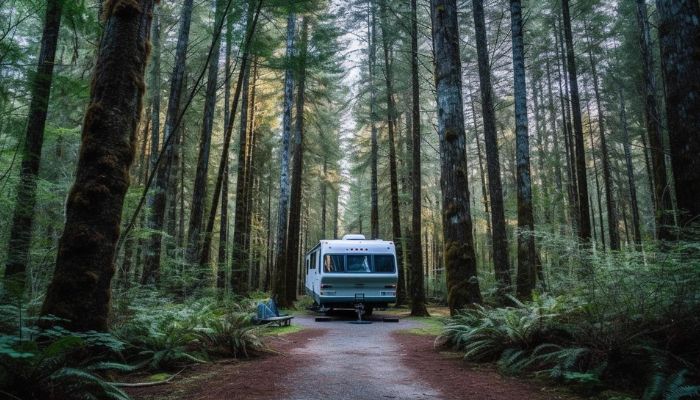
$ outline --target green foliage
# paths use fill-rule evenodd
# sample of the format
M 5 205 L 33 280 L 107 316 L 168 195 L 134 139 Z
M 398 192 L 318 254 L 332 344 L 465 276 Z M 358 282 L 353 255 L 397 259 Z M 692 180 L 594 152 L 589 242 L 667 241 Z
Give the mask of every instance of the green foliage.
M 246 298 L 235 304 L 229 301 L 221 303 L 212 298 L 204 298 L 182 304 L 173 302 L 156 294 L 144 294 L 140 291 L 121 312 L 129 316 L 114 326 L 114 334 L 127 344 L 126 355 L 134 364 L 152 370 L 171 369 L 181 367 L 188 364 L 207 362 L 210 356 L 225 357 L 249 357 L 265 349 L 260 337 L 261 328 L 253 326 L 252 319 L 255 301 Z
M 210 353 L 219 356 L 239 358 L 247 358 L 254 354 L 266 350 L 265 346 L 261 339 L 260 334 L 264 327 L 252 325 L 251 315 L 234 313 L 218 319 L 213 320 L 207 324 L 205 328 L 198 330 L 198 338 L 206 347 Z
M 80 399 L 129 400 L 128 395 L 101 377 L 99 373 L 110 371 L 132 371 L 133 367 L 117 362 L 99 361 L 107 356 L 114 356 L 123 349 L 123 343 L 106 333 L 90 332 L 71 332 L 59 327 L 40 329 L 36 327 L 25 327 L 21 329 L 22 335 L 8 335 L 0 336 L 0 394 L 19 399 Z M 97 360 L 93 355 L 100 355 Z
M 568 281 L 568 290 L 552 289 L 565 294 L 556 297 L 535 294 L 532 300 L 522 303 L 514 300 L 514 307 L 496 308 L 476 306 L 449 319 L 435 344 L 450 346 L 464 352 L 465 359 L 476 362 L 495 361 L 501 372 L 508 374 L 534 373 L 588 392 L 607 386 L 614 386 L 640 391 L 639 380 L 643 376 L 651 379 L 644 398 L 655 399 L 697 396 L 699 375 L 697 365 L 698 344 L 696 338 L 700 330 L 698 262 L 692 244 L 680 243 L 662 252 L 628 253 L 603 255 L 572 250 L 587 257 L 577 261 L 590 263 L 595 274 L 584 284 L 572 279 L 567 280 L 560 276 L 556 281 L 561 285 Z
M 652 377 L 651 385 L 646 390 L 644 394 L 644 400 L 653 400 L 657 399 L 670 400 L 676 400 L 692 398 L 697 398 L 700 394 L 700 385 L 687 385 L 685 376 L 688 370 L 681 370 L 669 376 L 664 376 L 662 373 L 656 374 Z

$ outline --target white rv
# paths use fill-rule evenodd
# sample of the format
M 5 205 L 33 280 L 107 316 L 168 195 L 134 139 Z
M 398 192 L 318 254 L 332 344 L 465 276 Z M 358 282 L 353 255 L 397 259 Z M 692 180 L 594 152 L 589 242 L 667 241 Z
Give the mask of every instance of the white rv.
M 340 240 L 322 240 L 305 255 L 306 278 L 305 285 L 307 294 L 313 297 L 317 306 L 324 310 L 335 308 L 352 308 L 362 303 L 365 315 L 371 315 L 373 308 L 383 308 L 396 301 L 396 291 L 398 276 L 395 247 L 393 242 L 380 240 L 366 240 L 364 235 L 346 235 Z

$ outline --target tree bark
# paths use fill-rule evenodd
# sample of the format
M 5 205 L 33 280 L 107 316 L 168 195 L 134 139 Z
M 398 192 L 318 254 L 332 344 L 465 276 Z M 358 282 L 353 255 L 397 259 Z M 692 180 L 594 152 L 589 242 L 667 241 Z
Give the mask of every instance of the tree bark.
M 34 219 L 34 208 L 36 204 L 36 180 L 40 167 L 44 133 L 53 75 L 54 62 L 61 21 L 62 7 L 62 0 L 48 0 L 47 5 L 39 55 L 36 72 L 31 81 L 31 97 L 25 134 L 15 206 L 8 244 L 7 261 L 4 277 L 7 285 L 13 286 L 12 290 L 16 291 L 18 295 L 24 290 Z
M 576 63 L 573 45 L 573 41 L 569 8 L 569 0 L 562 0 L 563 22 L 563 26 L 565 39 L 571 101 L 572 109 L 575 150 L 575 166 L 577 186 L 577 193 L 578 213 L 579 217 L 578 236 L 584 246 L 590 245 L 591 231 L 589 200 L 586 168 L 585 149 L 577 75 Z
M 205 97 L 202 126 L 200 138 L 199 150 L 188 225 L 187 246 L 185 255 L 187 263 L 192 265 L 198 263 L 200 252 L 202 223 L 205 210 L 208 171 L 214 115 L 216 103 L 219 66 L 218 59 L 221 43 L 221 37 L 215 35 L 212 44 L 212 53 L 216 56 L 216 61 L 209 64 Z M 220 25 L 223 17 L 224 4 L 223 0 L 214 0 L 215 7 L 214 30 Z
M 600 140 L 604 187 L 606 195 L 606 205 L 609 243 L 610 249 L 615 251 L 620 250 L 620 242 L 618 228 L 618 217 L 614 199 L 612 178 L 611 173 L 611 168 L 605 129 L 605 123 L 600 93 L 597 69 L 596 63 L 593 56 L 589 37 L 589 60 L 591 65 L 591 69 L 595 98 L 596 102 Z
M 673 211 L 671 201 L 671 195 L 667 180 L 667 174 L 663 144 L 660 116 L 658 110 L 656 94 L 657 89 L 654 68 L 654 59 L 651 47 L 651 39 L 646 4 L 646 0 L 636 0 L 637 10 L 637 18 L 640 34 L 640 48 L 642 56 L 642 61 L 645 90 L 645 117 L 646 127 L 650 149 L 653 178 L 653 195 L 655 206 L 656 236 L 658 240 L 674 240 L 673 229 Z M 689 165 L 684 165 L 683 168 L 688 169 Z
M 522 8 L 520 0 L 511 0 L 511 23 L 514 78 L 515 117 L 516 125 L 516 154 L 517 176 L 518 242 L 518 261 L 516 285 L 518 298 L 528 299 L 535 286 L 536 278 L 536 260 L 534 234 L 534 224 L 530 170 L 530 164 L 527 111 L 527 97 L 523 35 Z
M 245 238 L 248 233 L 245 229 L 247 210 L 247 182 L 251 177 L 248 168 L 248 156 L 251 150 L 251 144 L 249 140 L 249 125 L 248 121 L 250 84 L 250 54 L 246 54 L 248 61 L 244 70 L 242 84 L 238 158 L 234 222 L 233 241 L 231 252 L 231 287 L 234 294 L 241 295 L 246 291 L 246 270 L 244 266 L 246 261 Z M 251 7 L 248 13 L 248 25 L 253 17 Z
M 157 171 L 153 189 L 152 212 L 150 216 L 148 226 L 151 231 L 144 261 L 144 270 L 141 281 L 142 284 L 158 284 L 160 276 L 161 248 L 167 198 L 167 188 L 171 167 L 176 149 L 175 140 L 168 139 L 172 135 L 179 135 L 175 130 L 179 112 L 182 90 L 184 84 L 186 52 L 189 40 L 189 33 L 193 4 L 193 0 L 185 0 L 182 7 L 180 18 L 180 27 L 177 44 L 173 72 L 171 76 L 171 84 L 163 136 L 166 143 L 163 156 L 165 162 L 161 164 Z M 178 136 L 173 136 L 176 140 Z
M 452 315 L 469 304 L 482 302 L 477 276 L 476 261 L 474 250 L 466 157 L 466 142 L 464 126 L 459 35 L 456 0 L 431 0 L 432 36 L 435 59 L 435 81 L 437 96 L 438 118 L 438 131 L 440 146 L 440 154 L 444 255 L 448 304 Z
M 293 143 L 293 158 L 291 192 L 291 199 L 289 215 L 289 228 L 287 234 L 287 255 L 288 259 L 286 277 L 286 289 L 287 303 L 292 305 L 296 298 L 297 279 L 299 275 L 299 240 L 301 233 L 302 184 L 304 148 L 304 133 L 305 129 L 304 120 L 307 45 L 308 39 L 308 20 L 305 15 L 302 20 L 301 31 L 301 41 L 299 45 L 298 75 L 297 84 L 295 133 Z
M 203 234 L 203 241 L 201 254 L 199 264 L 203 266 L 208 264 L 210 260 L 212 234 L 215 222 L 224 179 L 226 177 L 224 173 L 228 163 L 223 161 L 228 156 L 235 118 L 240 98 L 244 74 L 248 61 L 249 46 L 256 27 L 262 4 L 262 0 L 258 0 L 252 21 L 246 28 L 246 35 L 242 47 L 241 63 L 235 91 L 227 125 L 225 130 L 221 160 L 217 174 L 217 179 L 213 193 L 212 206 L 211 206 L 206 228 Z
M 659 19 L 659 38 L 661 50 L 661 60 L 665 90 L 666 106 L 670 143 L 671 159 L 675 184 L 677 207 L 679 211 L 679 226 L 684 230 L 700 222 L 700 163 L 698 156 L 700 152 L 700 82 L 697 78 L 697 74 L 700 69 L 700 5 L 695 0 L 656 0 Z M 691 231 L 682 232 L 683 237 Z
M 389 152 L 390 196 L 393 241 L 394 241 L 397 257 L 398 272 L 397 293 L 396 305 L 401 305 L 406 303 L 406 284 L 403 260 L 403 240 L 401 226 L 399 198 L 395 132 L 396 130 L 396 122 L 393 83 L 393 75 L 390 60 L 390 55 L 389 32 L 386 0 L 380 0 L 380 17 L 382 32 L 382 41 L 384 57 L 387 110 L 387 120 Z
M 251 241 L 253 231 L 251 227 L 254 210 L 254 194 L 258 192 L 254 188 L 254 183 L 258 180 L 255 169 L 255 153 L 258 140 L 258 134 L 255 123 L 255 102 L 258 71 L 257 55 L 253 61 L 252 82 L 250 96 L 250 107 L 248 115 L 249 124 L 248 131 L 248 151 L 246 155 L 246 170 L 245 193 L 244 197 L 246 201 L 245 208 L 243 235 L 243 247 L 248 263 L 247 268 L 243 277 L 250 283 L 250 279 L 252 271 L 254 254 L 251 250 Z M 247 294 L 250 289 L 250 284 L 243 288 L 242 293 Z
M 492 234 L 492 254 L 497 285 L 497 294 L 500 302 L 505 302 L 505 295 L 509 293 L 511 284 L 506 227 L 497 139 L 495 111 L 493 101 L 491 75 L 486 35 L 483 0 L 472 0 L 475 27 L 480 86 L 482 101 L 482 113 L 484 124 L 484 130 L 489 192 L 491 210 Z
M 376 65 L 376 25 L 374 4 L 373 0 L 368 0 L 368 32 L 369 54 L 369 74 L 370 96 L 370 115 L 371 153 L 370 157 L 371 171 L 370 196 L 370 221 L 371 239 L 379 239 L 378 201 L 378 134 L 376 124 L 377 117 L 376 112 L 376 89 L 374 83 L 374 77 Z
M 111 2 L 106 11 L 106 24 L 93 77 L 90 100 L 85 116 L 76 177 L 66 203 L 66 224 L 59 245 L 54 276 L 47 290 L 41 313 L 65 319 L 59 323 L 71 330 L 80 331 L 94 330 L 107 331 L 111 296 L 110 284 L 115 271 L 114 260 L 119 231 L 124 198 L 129 185 L 129 168 L 134 158 L 135 140 L 141 112 L 144 89 L 144 77 L 148 54 L 148 43 L 153 5 L 153 0 Z
M 280 150 L 281 171 L 280 176 L 280 195 L 278 205 L 278 215 L 277 236 L 275 246 L 276 257 L 273 277 L 272 296 L 280 306 L 285 307 L 289 306 L 286 295 L 287 256 L 286 252 L 288 224 L 288 209 L 290 198 L 289 163 L 289 152 L 291 132 L 294 83 L 292 65 L 294 57 L 294 40 L 296 16 L 290 4 L 287 24 L 286 57 L 287 66 L 285 71 L 283 116 L 282 129 L 282 143 Z
M 229 157 L 227 153 L 222 158 L 221 162 L 225 164 L 223 172 L 221 194 L 221 205 L 219 239 L 219 245 L 217 263 L 217 277 L 216 288 L 222 292 L 226 289 L 226 267 L 228 264 L 228 250 L 229 226 L 228 207 L 229 185 Z M 225 57 L 224 96 L 224 126 L 228 126 L 231 115 L 230 105 L 231 83 L 230 77 L 231 73 L 232 32 L 233 28 L 233 19 L 232 12 L 226 15 L 227 32 L 226 36 Z
M 411 271 L 410 290 L 411 316 L 429 316 L 426 304 L 426 297 L 424 283 L 423 258 L 421 238 L 422 226 L 422 202 L 421 191 L 422 187 L 421 166 L 421 129 L 420 106 L 420 90 L 418 61 L 417 0 L 411 0 L 411 74 L 412 108 L 411 120 L 412 132 L 412 167 L 411 171 L 412 199 L 411 258 Z

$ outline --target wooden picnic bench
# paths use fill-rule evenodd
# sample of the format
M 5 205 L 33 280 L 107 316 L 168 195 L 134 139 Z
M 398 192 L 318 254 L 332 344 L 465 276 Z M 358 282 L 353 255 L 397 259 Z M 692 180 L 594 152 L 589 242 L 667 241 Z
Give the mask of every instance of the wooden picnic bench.
M 285 314 L 280 314 L 276 304 L 273 300 L 258 302 L 256 314 L 253 321 L 257 324 L 275 324 L 279 326 L 290 326 L 293 316 Z
M 291 321 L 294 317 L 290 315 L 286 315 L 282 316 L 270 317 L 269 318 L 257 320 L 261 324 L 276 324 L 281 327 L 282 326 L 289 326 L 291 323 Z

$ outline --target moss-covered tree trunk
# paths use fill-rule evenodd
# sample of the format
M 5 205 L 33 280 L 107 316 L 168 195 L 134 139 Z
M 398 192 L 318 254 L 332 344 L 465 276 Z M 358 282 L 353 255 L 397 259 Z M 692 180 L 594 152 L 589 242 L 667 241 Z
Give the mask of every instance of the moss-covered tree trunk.
M 700 224 L 700 159 L 698 155 L 700 151 L 700 81 L 697 75 L 700 70 L 700 4 L 693 0 L 656 0 L 659 19 L 659 39 L 661 50 L 661 60 L 665 87 L 666 105 L 670 143 L 671 157 L 675 183 L 677 207 L 679 211 L 679 225 L 683 230 L 694 224 Z
M 90 100 L 85 116 L 75 181 L 70 191 L 66 204 L 66 223 L 59 245 L 55 271 L 42 307 L 41 315 L 54 315 L 68 321 L 63 323 L 69 329 L 81 331 L 92 330 L 107 331 L 111 294 L 110 284 L 115 271 L 114 260 L 119 231 L 124 198 L 129 185 L 129 169 L 134 157 L 136 132 L 139 122 L 145 85 L 144 76 L 149 47 L 148 43 L 153 6 L 153 0 L 130 1 L 116 0 L 106 4 L 106 23 L 93 78 Z
M 466 157 L 466 143 L 463 112 L 460 51 L 459 46 L 460 41 L 457 17 L 458 12 L 456 0 L 431 0 L 432 36 L 435 58 L 435 81 L 437 94 L 438 128 L 440 155 L 443 235 L 448 304 L 452 315 L 469 304 L 481 302 L 481 295 L 478 282 L 472 230 Z
M 17 292 L 21 292 L 24 288 L 34 217 L 34 209 L 36 202 L 36 179 L 40 166 L 45 124 L 46 120 L 53 75 L 54 61 L 59 33 L 63 2 L 59 0 L 47 0 L 44 28 L 42 35 L 40 52 L 37 63 L 37 70 L 31 81 L 31 98 L 23 147 L 19 180 L 17 188 L 17 195 L 10 233 L 5 272 L 6 285 L 14 285 Z

